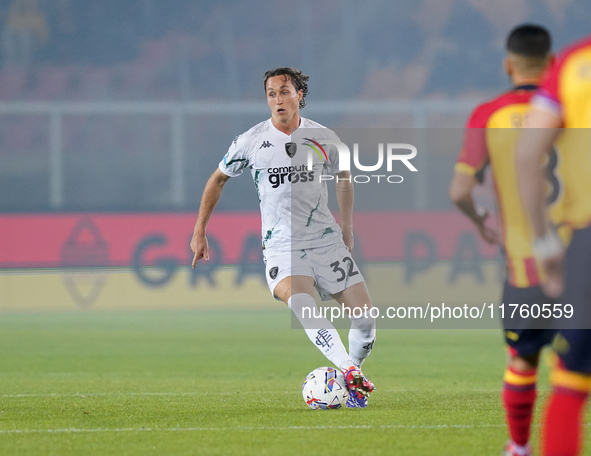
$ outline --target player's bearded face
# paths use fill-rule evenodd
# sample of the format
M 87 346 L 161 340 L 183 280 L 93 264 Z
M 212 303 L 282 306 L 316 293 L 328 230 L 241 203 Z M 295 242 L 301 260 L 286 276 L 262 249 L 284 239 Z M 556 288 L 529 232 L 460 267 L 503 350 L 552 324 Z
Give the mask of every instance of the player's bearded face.
M 299 113 L 299 102 L 302 95 L 302 91 L 297 91 L 290 78 L 284 75 L 280 75 L 269 78 L 267 82 L 267 101 L 272 113 L 272 117 L 282 122 L 286 122 Z

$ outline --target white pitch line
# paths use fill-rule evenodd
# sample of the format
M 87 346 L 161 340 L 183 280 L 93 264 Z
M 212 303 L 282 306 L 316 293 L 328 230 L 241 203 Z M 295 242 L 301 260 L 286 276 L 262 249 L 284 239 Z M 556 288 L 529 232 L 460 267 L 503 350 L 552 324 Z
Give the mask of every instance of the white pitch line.
M 6 394 L 0 395 L 0 397 L 5 399 L 14 398 L 54 397 L 97 397 L 120 396 L 197 396 L 210 395 L 213 394 L 199 391 L 193 392 L 104 392 L 82 393 L 35 393 L 13 394 Z M 476 392 L 498 392 L 502 388 L 493 388 L 489 389 L 481 388 L 465 389 L 461 390 L 451 389 L 438 389 L 438 392 L 459 392 L 463 393 Z M 415 388 L 413 389 L 402 389 L 380 390 L 379 393 L 401 393 L 423 391 L 423 389 Z M 295 394 L 294 391 L 275 391 L 276 393 L 285 394 Z M 270 391 L 255 391 L 249 390 L 248 394 L 260 392 L 268 394 Z M 230 395 L 237 394 L 230 391 L 221 394 Z
M 203 396 L 212 395 L 213 393 L 199 391 L 197 392 L 105 392 L 83 393 L 47 393 L 13 394 L 8 394 L 0 395 L 0 398 L 24 398 L 47 397 L 61 397 L 84 398 L 88 397 L 131 396 Z M 250 390 L 244 393 L 250 394 L 255 393 L 268 393 L 268 391 L 254 391 Z M 285 394 L 297 394 L 293 391 L 279 391 L 276 393 Z M 215 393 L 230 396 L 241 392 L 228 392 L 224 393 Z
M 104 428 L 86 429 L 67 428 L 61 429 L 42 429 L 0 430 L 0 434 L 52 433 L 88 433 L 111 432 L 197 432 L 220 431 L 263 431 L 320 430 L 343 429 L 419 429 L 455 429 L 488 428 L 505 427 L 505 424 L 463 425 L 447 425 L 380 425 L 376 426 L 370 425 L 350 425 L 328 426 L 293 426 L 277 427 L 273 426 L 227 427 L 204 427 L 172 428 L 120 428 L 108 429 Z
M 178 396 L 201 395 L 207 394 L 200 392 L 120 392 L 106 392 L 100 393 L 94 392 L 96 393 L 42 393 L 20 394 L 10 394 L 0 395 L 0 398 L 18 398 L 41 397 L 82 397 L 121 396 Z

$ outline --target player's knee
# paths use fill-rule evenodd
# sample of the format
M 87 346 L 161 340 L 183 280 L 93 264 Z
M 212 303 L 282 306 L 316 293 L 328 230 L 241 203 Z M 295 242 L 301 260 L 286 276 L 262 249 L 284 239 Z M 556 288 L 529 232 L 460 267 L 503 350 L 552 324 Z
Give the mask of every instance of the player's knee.
M 510 367 L 517 372 L 525 372 L 537 369 L 539 361 L 539 352 L 532 355 L 524 356 L 516 355 L 512 355 L 509 361 Z
M 289 305 L 288 301 L 292 294 L 291 289 L 292 291 L 291 282 L 291 277 L 286 277 L 278 283 L 275 287 L 273 291 L 274 296 L 275 296 L 284 302 Z
M 286 301 L 286 302 L 291 310 L 294 311 L 302 309 L 304 307 L 317 308 L 314 298 L 310 295 L 306 293 L 297 293 L 290 296 Z
M 367 331 L 375 331 L 376 325 L 376 319 L 372 316 L 370 312 L 364 312 L 361 316 L 357 317 L 352 315 L 351 317 L 352 327 L 360 330 Z

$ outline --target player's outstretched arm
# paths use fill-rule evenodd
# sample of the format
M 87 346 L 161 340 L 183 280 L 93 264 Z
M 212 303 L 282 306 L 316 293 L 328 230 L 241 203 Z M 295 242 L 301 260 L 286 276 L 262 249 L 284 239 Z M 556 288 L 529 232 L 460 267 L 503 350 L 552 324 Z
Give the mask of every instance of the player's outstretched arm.
M 191 250 L 194 255 L 191 267 L 195 268 L 198 260 L 203 258 L 207 261 L 209 260 L 208 245 L 207 239 L 205 235 L 208 222 L 213 211 L 221 195 L 223 188 L 229 177 L 217 168 L 210 177 L 205 187 L 201 201 L 197 220 L 190 245 Z
M 336 174 L 337 178 L 336 189 L 336 197 L 339 208 L 341 229 L 343 233 L 343 240 L 348 249 L 352 251 L 354 246 L 353 227 L 352 216 L 353 212 L 354 190 L 350 171 L 343 171 Z
M 495 244 L 499 243 L 499 236 L 497 230 L 486 225 L 486 220 L 489 214 L 487 210 L 479 210 L 475 207 L 471 192 L 477 180 L 472 176 L 456 171 L 450 184 L 449 195 L 453 203 L 467 216 L 473 221 L 476 226 L 481 237 L 487 242 L 491 244 Z

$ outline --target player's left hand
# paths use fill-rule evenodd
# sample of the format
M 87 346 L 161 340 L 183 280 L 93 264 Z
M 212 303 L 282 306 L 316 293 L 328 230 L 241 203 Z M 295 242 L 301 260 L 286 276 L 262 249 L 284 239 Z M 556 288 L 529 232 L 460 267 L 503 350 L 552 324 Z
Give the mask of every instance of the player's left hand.
M 542 266 L 546 275 L 546 279 L 541 285 L 542 289 L 547 296 L 553 298 L 559 298 L 564 292 L 564 252 L 561 252 L 553 256 L 542 260 Z
M 346 246 L 350 252 L 352 252 L 354 247 L 354 239 L 353 232 L 352 228 L 347 229 L 343 228 L 342 231 L 343 236 L 343 240 Z

